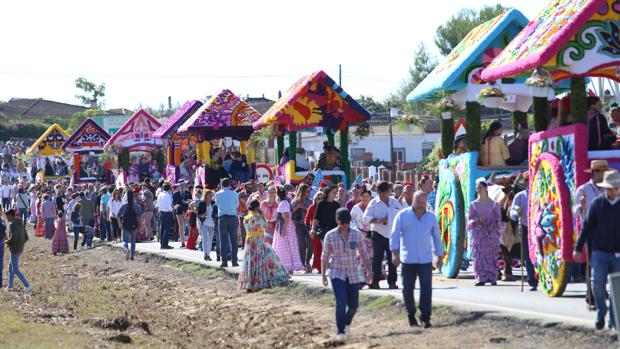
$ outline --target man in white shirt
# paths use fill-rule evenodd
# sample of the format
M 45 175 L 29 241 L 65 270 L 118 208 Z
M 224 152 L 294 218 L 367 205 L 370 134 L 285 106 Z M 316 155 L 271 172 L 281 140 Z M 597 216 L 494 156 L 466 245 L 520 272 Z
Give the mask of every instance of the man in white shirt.
M 4 209 L 4 211 L 6 211 L 10 208 L 11 200 L 12 196 L 13 186 L 14 185 L 10 184 L 8 179 L 4 179 L 4 183 L 0 188 L 0 193 L 2 197 L 2 205 Z
M 160 218 L 161 235 L 160 238 L 160 249 L 172 249 L 173 247 L 169 246 L 169 239 L 171 231 L 173 227 L 173 200 L 172 195 L 170 192 L 171 189 L 170 184 L 166 183 L 162 188 L 163 189 L 160 193 L 157 198 L 157 206 L 159 210 Z
M 391 192 L 389 182 L 380 182 L 377 186 L 378 197 L 371 200 L 364 214 L 363 218 L 370 226 L 370 230 L 372 234 L 373 250 L 373 272 L 374 280 L 370 288 L 379 289 L 379 282 L 382 272 L 382 261 L 387 254 L 388 268 L 388 283 L 390 289 L 399 289 L 396 284 L 397 276 L 396 267 L 392 262 L 392 254 L 390 250 L 389 243 L 390 236 L 393 219 L 401 208 L 400 203 L 395 199 L 391 197 Z

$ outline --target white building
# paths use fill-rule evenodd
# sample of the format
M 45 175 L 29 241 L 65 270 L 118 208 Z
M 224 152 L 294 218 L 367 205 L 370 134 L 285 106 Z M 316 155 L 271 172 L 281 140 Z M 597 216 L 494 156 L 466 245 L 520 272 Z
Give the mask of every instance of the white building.
M 408 164 L 413 164 L 421 162 L 431 151 L 436 143 L 440 141 L 440 132 L 427 132 L 421 127 L 410 125 L 406 130 L 393 124 L 393 144 L 396 160 Z M 370 135 L 362 139 L 358 139 L 354 136 L 355 126 L 351 127 L 350 132 L 350 137 L 349 154 L 352 164 L 363 160 L 365 153 L 372 153 L 372 161 L 391 161 L 390 152 L 390 146 L 389 125 L 387 119 L 383 120 L 374 120 L 371 124 L 371 131 Z M 323 144 L 326 140 L 325 134 L 319 133 L 307 133 L 303 132 L 301 138 L 301 145 L 305 150 L 310 161 L 314 162 L 322 152 Z M 340 143 L 336 140 L 336 147 Z

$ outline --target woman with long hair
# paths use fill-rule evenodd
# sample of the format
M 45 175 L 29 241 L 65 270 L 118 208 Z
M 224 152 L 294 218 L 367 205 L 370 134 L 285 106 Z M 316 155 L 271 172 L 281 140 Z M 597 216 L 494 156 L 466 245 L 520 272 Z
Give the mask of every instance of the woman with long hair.
M 267 190 L 267 199 L 261 202 L 260 208 L 264 215 L 267 221 L 267 226 L 265 230 L 265 242 L 271 245 L 273 241 L 277 218 L 277 212 L 278 204 L 276 200 L 276 189 L 274 186 L 270 186 Z
M 310 187 L 305 183 L 298 186 L 295 196 L 292 202 L 292 218 L 295 225 L 295 229 L 297 237 L 300 257 L 307 273 L 311 273 L 310 261 L 312 257 L 313 251 L 312 239 L 311 239 L 308 228 L 304 221 L 308 209 L 312 203 L 310 199 Z
M 369 225 L 363 218 L 364 213 L 372 198 L 371 192 L 364 188 L 362 189 L 360 197 L 361 201 L 352 208 L 351 213 L 352 220 L 351 223 L 351 227 L 356 229 L 361 232 L 364 237 L 363 241 L 365 246 L 361 246 L 366 250 L 368 256 L 372 256 L 373 252 L 372 245 L 372 238 Z M 367 285 L 371 275 L 367 273 L 367 269 L 363 265 L 361 256 L 358 256 L 358 270 L 360 274 L 360 286 Z
M 211 261 L 210 253 L 212 248 L 212 244 L 215 233 L 215 221 L 213 213 L 214 207 L 214 203 L 212 200 L 214 193 L 212 190 L 204 190 L 201 201 L 198 206 L 198 210 L 197 214 L 200 221 L 200 229 L 201 241 L 203 253 L 203 257 L 205 261 Z M 217 250 L 217 254 L 219 257 L 219 247 Z
M 315 269 L 321 272 L 321 262 L 320 258 L 322 250 L 321 240 L 317 237 L 311 235 L 314 256 L 310 270 L 311 273 Z M 308 210 L 304 221 L 307 226 L 311 227 L 316 212 L 316 208 L 319 202 L 323 200 L 324 194 L 319 191 L 314 195 L 313 201 Z
M 325 236 L 327 232 L 337 227 L 336 216 L 336 212 L 340 206 L 336 201 L 337 187 L 331 186 L 326 189 L 322 200 L 318 202 L 312 224 L 311 236 L 316 240 L 322 242 Z M 317 249 L 314 249 L 314 259 L 316 260 L 321 258 L 322 248 L 322 243 Z
M 112 197 L 108 205 L 109 211 L 109 216 L 111 223 L 112 234 L 115 241 L 120 241 L 121 233 L 118 218 L 118 214 L 119 210 L 122 205 L 121 195 L 119 189 L 115 189 L 112 194 Z
M 264 231 L 267 225 L 265 219 L 260 210 L 260 204 L 258 200 L 252 200 L 248 207 L 249 211 L 248 215 L 244 218 L 244 223 L 246 227 L 246 236 L 243 262 L 241 272 L 239 275 L 239 288 L 246 289 L 250 292 L 279 285 L 287 282 L 289 278 L 287 274 L 287 270 L 282 266 L 277 255 L 271 247 L 264 242 Z
M 304 269 L 299 253 L 297 238 L 291 212 L 291 207 L 287 197 L 286 190 L 282 187 L 278 187 L 276 192 L 278 199 L 277 218 L 276 229 L 273 240 L 273 247 L 282 264 L 291 275 L 295 271 Z
M 480 161 L 483 166 L 506 166 L 506 160 L 510 158 L 510 154 L 507 145 L 501 136 L 502 130 L 502 124 L 498 121 L 491 122 L 491 124 L 483 139 L 480 149 Z
M 141 212 L 141 207 L 134 202 L 134 194 L 130 187 L 127 191 L 127 204 L 122 205 L 119 211 L 118 215 L 123 231 L 123 246 L 126 251 L 126 259 L 134 260 L 137 231 L 139 227 L 139 219 Z M 131 244 L 130 249 L 128 246 L 129 242 Z
M 472 237 L 472 254 L 476 286 L 482 286 L 488 282 L 495 286 L 498 274 L 498 259 L 501 249 L 500 245 L 501 225 L 501 212 L 499 204 L 489 198 L 488 191 L 488 187 L 485 178 L 478 178 L 476 182 L 477 199 L 470 204 L 468 215 L 468 228 Z

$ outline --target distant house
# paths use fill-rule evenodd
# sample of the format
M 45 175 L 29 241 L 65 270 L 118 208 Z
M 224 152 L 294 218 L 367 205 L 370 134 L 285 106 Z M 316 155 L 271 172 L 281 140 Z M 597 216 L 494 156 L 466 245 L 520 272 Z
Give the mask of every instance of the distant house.
M 251 106 L 258 111 L 261 115 L 265 113 L 275 102 L 275 101 L 265 98 L 264 95 L 261 97 L 249 97 L 249 94 L 247 97 L 243 99 L 245 101 Z
M 11 118 L 36 119 L 40 119 L 46 116 L 56 116 L 65 119 L 71 118 L 76 113 L 83 112 L 89 109 L 88 107 L 53 101 L 40 98 L 30 99 L 32 98 L 13 98 L 5 103 L 0 103 L 0 115 L 6 116 Z M 134 113 L 126 108 L 109 109 L 104 115 L 125 115 L 130 116 Z
M 35 99 L 23 98 L 13 98 L 5 103 L 0 103 L 0 115 L 11 117 L 18 117 L 26 119 L 40 119 L 48 115 L 52 115 L 64 118 L 69 118 L 75 114 L 75 113 L 82 112 L 88 109 L 87 107 L 47 100 L 40 98 Z

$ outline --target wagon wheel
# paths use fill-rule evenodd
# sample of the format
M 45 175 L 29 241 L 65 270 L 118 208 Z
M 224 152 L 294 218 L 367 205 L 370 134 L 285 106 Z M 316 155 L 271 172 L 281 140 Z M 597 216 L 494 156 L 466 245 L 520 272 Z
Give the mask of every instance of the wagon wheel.
M 463 198 L 459 181 L 450 170 L 442 171 L 437 195 L 438 203 L 436 212 L 444 251 L 442 273 L 448 278 L 457 278 L 463 256 L 465 232 Z
M 562 222 L 567 221 L 573 224 L 570 215 L 570 191 L 565 182 L 563 172 L 558 159 L 553 154 L 544 153 L 538 160 L 534 169 L 534 174 L 531 182 L 529 210 L 529 234 L 530 256 L 536 264 L 536 268 L 539 275 L 539 284 L 544 292 L 551 297 L 561 296 L 565 290 L 569 278 L 568 274 L 570 263 L 565 261 L 562 255 L 562 244 L 570 243 L 563 233 L 564 229 Z

